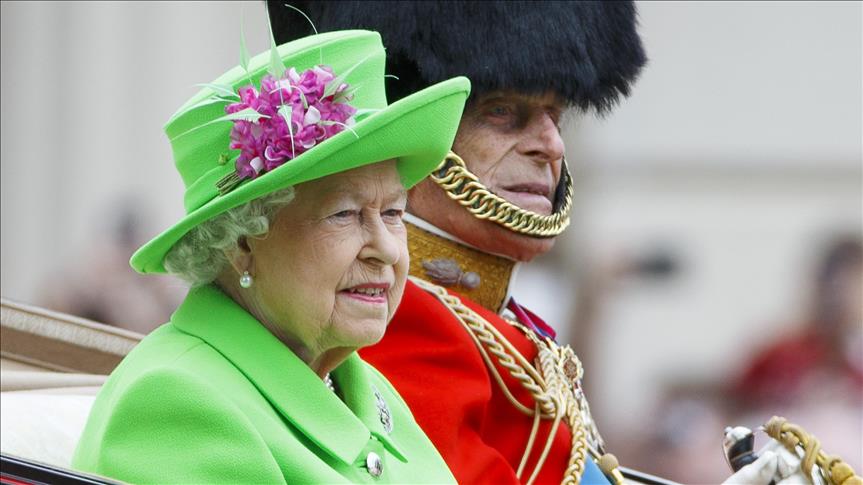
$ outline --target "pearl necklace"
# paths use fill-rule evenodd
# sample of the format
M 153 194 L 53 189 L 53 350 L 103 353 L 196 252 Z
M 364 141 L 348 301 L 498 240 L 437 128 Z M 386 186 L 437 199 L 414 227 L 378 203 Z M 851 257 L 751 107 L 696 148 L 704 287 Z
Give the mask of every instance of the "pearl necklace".
M 327 373 L 324 378 L 324 382 L 328 389 L 334 393 L 336 392 L 335 389 L 334 383 L 330 375 L 330 373 Z

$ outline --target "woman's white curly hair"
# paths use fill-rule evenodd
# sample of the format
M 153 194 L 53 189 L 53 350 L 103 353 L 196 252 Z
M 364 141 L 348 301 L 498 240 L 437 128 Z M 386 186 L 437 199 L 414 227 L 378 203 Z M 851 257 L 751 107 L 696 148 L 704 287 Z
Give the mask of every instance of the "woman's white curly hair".
M 229 263 L 224 251 L 235 249 L 240 239 L 246 236 L 262 237 L 266 235 L 277 212 L 290 203 L 294 197 L 293 187 L 288 187 L 253 200 L 225 212 L 199 225 L 190 231 L 173 246 L 164 258 L 164 265 L 167 271 L 180 277 L 195 287 L 213 282 Z

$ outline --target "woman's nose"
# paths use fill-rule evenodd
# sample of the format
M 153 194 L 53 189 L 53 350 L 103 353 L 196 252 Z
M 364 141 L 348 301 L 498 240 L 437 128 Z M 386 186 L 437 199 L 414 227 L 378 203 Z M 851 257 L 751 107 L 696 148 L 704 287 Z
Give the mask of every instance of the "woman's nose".
M 371 221 L 366 220 L 366 239 L 365 244 L 359 255 L 360 259 L 377 261 L 378 264 L 389 265 L 393 265 L 398 261 L 401 256 L 401 246 L 405 244 L 400 236 L 392 232 L 383 220 L 380 215 L 376 215 Z

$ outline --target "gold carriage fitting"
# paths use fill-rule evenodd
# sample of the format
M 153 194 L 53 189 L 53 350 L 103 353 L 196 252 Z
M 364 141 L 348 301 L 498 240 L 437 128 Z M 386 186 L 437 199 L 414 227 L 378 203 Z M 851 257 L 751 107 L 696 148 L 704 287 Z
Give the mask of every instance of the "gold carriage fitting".
M 815 470 L 828 485 L 863 485 L 863 478 L 856 474 L 849 464 L 838 456 L 828 454 L 821 449 L 819 440 L 807 432 L 801 426 L 788 422 L 784 417 L 774 416 L 763 426 L 765 433 L 769 436 L 782 444 L 787 449 L 802 456 L 801 469 L 811 479 Z

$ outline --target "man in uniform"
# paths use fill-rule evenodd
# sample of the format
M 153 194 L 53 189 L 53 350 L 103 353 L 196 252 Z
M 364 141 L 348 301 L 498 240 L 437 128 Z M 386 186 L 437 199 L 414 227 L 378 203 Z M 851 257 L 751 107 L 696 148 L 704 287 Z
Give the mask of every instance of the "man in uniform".
M 513 299 L 509 290 L 518 265 L 548 251 L 569 222 L 573 189 L 560 132 L 561 116 L 570 108 L 606 114 L 629 90 L 646 59 L 636 28 L 636 7 L 626 2 L 290 2 L 311 19 L 318 31 L 359 28 L 379 31 L 387 48 L 390 102 L 453 75 L 467 75 L 474 87 L 450 155 L 433 175 L 410 192 L 407 225 L 413 278 L 382 342 L 360 353 L 396 386 L 460 483 L 601 483 L 622 478 L 613 457 L 605 455 L 602 439 L 593 423 L 581 386 L 582 366 L 569 347 L 555 344 L 553 329 Z M 308 21 L 296 10 L 277 1 L 268 4 L 277 44 L 312 33 Z
M 509 290 L 518 265 L 548 251 L 568 224 L 573 190 L 559 128 L 562 114 L 570 109 L 605 114 L 625 95 L 647 61 L 636 28 L 636 10 L 632 2 L 376 2 L 291 2 L 267 1 L 275 39 L 279 44 L 312 33 L 312 22 L 319 31 L 359 28 L 379 31 L 387 49 L 388 93 L 390 103 L 436 82 L 461 74 L 470 78 L 473 88 L 451 153 L 428 179 L 410 190 L 407 224 L 411 275 L 402 302 L 382 341 L 360 353 L 393 383 L 461 483 L 548 483 L 585 484 L 621 482 L 625 477 L 648 483 L 671 483 L 619 467 L 614 456 L 606 453 L 581 387 L 583 368 L 570 347 L 556 344 L 553 329 L 514 300 Z M 726 483 L 756 485 L 802 483 L 801 460 L 773 440 L 756 461 L 739 469 Z M 836 483 L 863 485 L 842 460 L 830 461 L 830 478 Z M 774 439 L 792 428 L 786 423 L 772 431 Z M 384 405 L 380 407 L 381 419 L 395 427 Z M 725 443 L 733 450 L 747 441 Z

